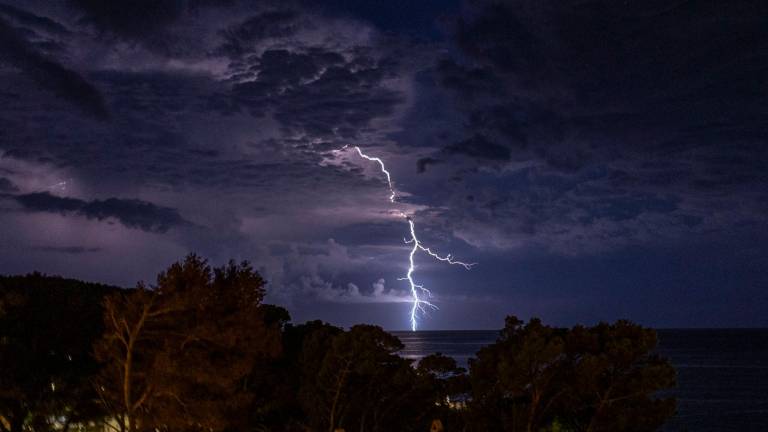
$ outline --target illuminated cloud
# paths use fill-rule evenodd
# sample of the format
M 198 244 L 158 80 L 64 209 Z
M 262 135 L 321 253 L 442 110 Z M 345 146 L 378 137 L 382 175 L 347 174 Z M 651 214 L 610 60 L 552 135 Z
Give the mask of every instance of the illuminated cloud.
M 768 45 L 765 2 L 744 0 L 724 8 L 713 4 L 588 1 L 479 1 L 422 5 L 227 1 L 134 2 L 6 0 L 0 6 L 0 258 L 4 272 L 47 271 L 125 285 L 152 280 L 165 265 L 193 250 L 219 264 L 231 258 L 251 260 L 269 282 L 270 300 L 289 305 L 297 316 L 309 318 L 339 310 L 364 320 L 375 309 L 377 322 L 392 327 L 407 324 L 409 304 L 399 301 L 409 285 L 396 279 L 407 272 L 408 226 L 392 210 L 386 185 L 375 163 L 365 165 L 332 152 L 348 144 L 385 160 L 400 195 L 399 205 L 418 222 L 418 235 L 423 244 L 483 263 L 482 271 L 449 270 L 418 253 L 418 280 L 435 289 L 441 311 L 428 321 L 433 328 L 497 325 L 504 313 L 538 314 L 549 320 L 611 319 L 615 313 L 668 324 L 687 315 L 672 309 L 681 297 L 703 306 L 694 313 L 737 321 L 768 304 L 763 292 L 766 257 L 766 188 L 765 58 L 758 56 Z M 675 278 L 677 268 L 691 269 Z

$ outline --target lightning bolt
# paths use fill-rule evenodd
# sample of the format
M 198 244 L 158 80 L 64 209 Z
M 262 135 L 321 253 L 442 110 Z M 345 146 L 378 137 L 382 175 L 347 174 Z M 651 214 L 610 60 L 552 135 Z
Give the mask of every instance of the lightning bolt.
M 380 167 L 381 171 L 385 174 L 387 181 L 388 187 L 390 191 L 389 201 L 394 204 L 396 195 L 392 182 L 390 173 L 386 168 L 382 159 L 377 157 L 373 157 L 366 155 L 361 151 L 359 147 L 355 146 L 354 149 L 358 152 L 359 156 L 367 160 L 377 162 Z
M 438 261 L 449 263 L 447 264 L 461 266 L 468 270 L 477 263 L 467 263 L 456 260 L 449 254 L 444 256 L 432 251 L 429 247 L 424 246 L 417 237 L 414 219 L 410 216 L 402 212 L 398 212 L 398 215 L 406 219 L 409 225 L 410 238 L 404 240 L 406 244 L 412 245 L 409 254 L 408 260 L 409 264 L 406 276 L 398 279 L 407 281 L 409 285 L 412 298 L 412 305 L 410 313 L 410 321 L 412 331 L 416 331 L 418 324 L 417 318 L 419 313 L 426 314 L 427 308 L 438 309 L 437 306 L 425 299 L 432 296 L 431 292 L 422 285 L 416 282 L 414 278 L 414 273 L 416 269 L 415 260 L 416 255 L 420 250 Z M 381 171 L 385 176 L 390 194 L 389 199 L 390 203 L 395 203 L 397 195 L 392 180 L 390 172 L 387 169 L 382 159 L 364 154 L 358 146 L 354 146 L 353 148 L 361 158 L 377 163 Z M 345 151 L 349 146 L 344 146 L 339 151 Z

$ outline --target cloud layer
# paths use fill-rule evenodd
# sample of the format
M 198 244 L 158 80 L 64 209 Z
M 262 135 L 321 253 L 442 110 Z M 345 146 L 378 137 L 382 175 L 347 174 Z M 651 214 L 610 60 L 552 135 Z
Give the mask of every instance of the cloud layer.
M 192 250 L 219 262 L 231 258 L 252 260 L 270 282 L 270 296 L 303 316 L 342 320 L 335 311 L 352 305 L 382 311 L 375 319 L 393 328 L 407 322 L 404 285 L 407 228 L 397 211 L 414 214 L 425 244 L 481 263 L 472 273 L 433 267 L 428 260 L 418 260 L 420 280 L 432 287 L 447 312 L 435 321 L 435 327 L 486 326 L 483 311 L 549 314 L 555 319 L 610 319 L 621 303 L 599 306 L 600 300 L 636 295 L 622 280 L 644 256 L 665 256 L 704 271 L 711 256 L 723 257 L 722 278 L 676 280 L 659 274 L 658 285 L 692 297 L 731 293 L 715 286 L 737 270 L 742 279 L 723 314 L 738 318 L 744 289 L 759 306 L 768 300 L 750 288 L 766 284 L 756 271 L 768 257 L 764 245 L 768 196 L 765 99 L 768 95 L 766 5 L 758 1 L 716 2 L 474 1 L 436 12 L 429 7 L 398 11 L 405 20 L 377 7 L 309 4 L 299 1 L 50 2 L 41 0 L 0 2 L 0 235 L 6 241 L 0 252 L 4 272 L 63 271 L 125 285 L 151 278 L 165 265 Z M 387 161 L 401 199 L 393 206 L 377 167 L 340 148 L 354 144 Z M 616 284 L 616 292 L 603 292 L 590 274 L 547 279 L 576 261 Z M 112 272 L 99 272 L 125 253 L 137 258 Z M 664 309 L 664 294 L 655 293 L 658 302 L 644 309 Z M 672 323 L 673 311 L 656 321 Z M 689 293 L 687 286 L 714 286 Z
M 85 201 L 80 199 L 56 196 L 46 192 L 33 193 L 16 195 L 12 198 L 21 205 L 25 211 L 58 213 L 64 215 L 75 214 L 90 219 L 101 220 L 115 219 L 129 228 L 136 228 L 151 232 L 165 233 L 171 227 L 189 225 L 188 221 L 184 220 L 175 209 L 157 206 L 151 203 L 133 199 L 128 200 L 113 198 L 102 200 Z

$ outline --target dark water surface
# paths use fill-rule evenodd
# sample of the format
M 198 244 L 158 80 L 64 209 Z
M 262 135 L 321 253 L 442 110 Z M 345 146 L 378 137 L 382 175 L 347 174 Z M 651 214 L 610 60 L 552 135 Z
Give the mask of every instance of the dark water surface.
M 735 432 L 768 431 L 768 329 L 659 329 L 659 353 L 671 360 L 678 373 L 678 387 L 674 392 L 678 401 L 678 414 L 665 426 L 664 431 L 716 432 Z M 453 357 L 462 365 L 466 367 L 468 360 L 480 348 L 495 341 L 498 333 L 494 331 L 419 331 L 415 332 L 394 332 L 406 346 L 400 355 L 415 359 L 437 352 Z

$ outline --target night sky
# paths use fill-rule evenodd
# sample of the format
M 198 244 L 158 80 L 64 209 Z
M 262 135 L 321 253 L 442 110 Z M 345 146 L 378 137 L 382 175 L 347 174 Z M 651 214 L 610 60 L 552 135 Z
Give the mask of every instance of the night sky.
M 0 274 L 39 272 L 127 286 L 154 281 L 156 273 L 193 251 L 219 265 L 230 259 L 249 260 L 268 281 L 268 301 L 288 307 L 295 321 L 319 318 L 341 326 L 367 321 L 393 330 L 408 328 L 409 297 L 406 282 L 408 224 L 396 211 L 412 215 L 424 245 L 478 265 L 468 271 L 417 255 L 417 279 L 432 290 L 438 309 L 420 318 L 422 330 L 500 328 L 507 313 L 560 325 L 626 318 L 657 327 L 768 326 L 768 1 L 593 0 L 292 2 L 212 1 L 0 1 Z M 353 145 L 385 161 L 400 197 L 390 204 L 386 181 L 376 165 L 339 148 Z

